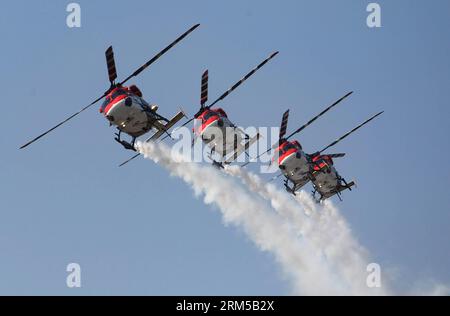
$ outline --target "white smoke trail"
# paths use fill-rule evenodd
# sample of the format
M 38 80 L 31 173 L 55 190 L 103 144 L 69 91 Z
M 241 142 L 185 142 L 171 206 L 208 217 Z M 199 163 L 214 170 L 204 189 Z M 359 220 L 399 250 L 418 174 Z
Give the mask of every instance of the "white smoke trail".
M 241 178 L 246 187 L 241 186 L 225 174 L 208 165 L 202 165 L 185 161 L 183 156 L 175 153 L 163 144 L 139 143 L 137 148 L 142 154 L 158 163 L 169 171 L 173 175 L 182 179 L 193 188 L 197 196 L 204 195 L 204 203 L 218 207 L 222 214 L 225 224 L 232 224 L 243 229 L 251 240 L 262 250 L 272 253 L 292 285 L 293 294 L 314 295 L 388 295 L 393 293 L 384 282 L 382 288 L 368 288 L 365 282 L 367 276 L 368 252 L 354 239 L 347 223 L 332 203 L 326 202 L 323 206 L 317 205 L 305 191 L 295 197 L 296 204 L 291 196 L 262 180 L 256 175 L 235 167 L 227 168 L 228 172 Z M 427 286 L 418 286 L 409 292 L 413 295 L 450 295 L 450 287 L 431 281 Z M 247 191 L 247 187 L 264 199 L 270 202 L 271 206 L 282 216 L 276 216 L 264 201 Z
M 293 294 L 300 295 L 341 295 L 350 294 L 339 275 L 332 270 L 321 252 L 306 239 L 298 239 L 289 225 L 273 212 L 266 202 L 249 191 L 233 178 L 218 170 L 208 165 L 202 165 L 185 161 L 183 156 L 172 152 L 165 144 L 144 143 L 138 143 L 137 148 L 145 157 L 151 159 L 169 171 L 172 175 L 182 179 L 193 188 L 197 196 L 204 195 L 204 202 L 218 207 L 221 212 L 225 223 L 234 225 L 242 228 L 248 236 L 261 250 L 270 252 L 281 266 L 285 275 L 292 284 Z
M 367 251 L 354 239 L 348 225 L 337 209 L 328 201 L 322 206 L 315 203 L 309 195 L 302 191 L 293 199 L 291 195 L 266 182 L 258 176 L 244 169 L 235 166 L 227 167 L 227 172 L 240 178 L 245 185 L 271 203 L 272 207 L 292 225 L 301 236 L 321 251 L 329 264 L 343 280 L 349 294 L 358 295 L 387 295 L 389 291 L 384 283 L 381 288 L 369 288 L 366 284 L 367 273 L 366 268 L 369 263 Z

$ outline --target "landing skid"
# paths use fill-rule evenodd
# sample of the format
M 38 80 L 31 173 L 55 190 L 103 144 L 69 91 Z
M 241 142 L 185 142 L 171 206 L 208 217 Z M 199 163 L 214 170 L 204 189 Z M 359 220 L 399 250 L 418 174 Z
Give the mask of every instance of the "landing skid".
M 312 192 L 312 196 L 314 201 L 318 204 L 319 204 L 325 200 L 326 199 L 334 195 L 334 194 L 329 195 L 331 196 L 326 197 L 321 193 L 317 190 L 316 186 L 314 184 L 314 190 Z M 321 196 L 319 197 L 317 197 L 317 194 Z
M 286 191 L 294 195 L 295 196 L 296 196 L 295 183 L 291 188 L 289 185 L 289 181 L 286 179 L 284 182 L 284 184 Z
M 148 142 L 155 141 L 161 137 L 164 133 L 168 134 L 168 130 L 172 127 L 185 116 L 184 112 L 180 111 L 165 125 L 160 124 L 156 126 L 156 123 L 155 126 L 158 130 L 156 133 L 149 138 L 145 140 L 146 144 Z M 132 144 L 127 143 L 120 140 L 120 132 L 119 130 L 118 140 L 116 137 L 116 140 L 126 148 L 131 150 L 136 151 L 136 150 L 134 146 L 135 138 L 133 139 Z M 139 153 L 138 153 L 133 156 L 119 165 L 120 166 L 122 166 L 126 164 L 140 155 Z
M 213 166 L 220 170 L 220 169 L 224 169 L 224 163 L 220 162 L 218 162 L 215 160 L 213 160 L 212 163 Z
M 224 165 L 228 165 L 228 163 L 224 162 L 220 162 L 215 160 L 212 156 L 215 151 L 215 148 L 213 147 L 210 152 L 209 155 L 209 157 L 212 161 L 212 166 L 213 166 L 220 170 L 220 169 L 224 169 Z
M 136 151 L 135 146 L 136 137 L 133 137 L 131 143 L 127 142 L 128 141 L 121 140 L 121 132 L 119 129 L 119 133 L 114 134 L 118 137 L 114 138 L 114 139 L 126 149 L 129 150 Z
M 320 203 L 325 200 L 335 195 L 338 197 L 341 202 L 343 201 L 342 196 L 342 191 L 347 190 L 352 191 L 352 187 L 356 185 L 354 181 L 352 181 L 349 183 L 346 182 L 344 178 L 340 177 L 339 180 L 339 184 L 337 188 L 333 191 L 328 193 L 323 194 L 318 191 L 316 187 L 314 187 L 314 191 L 312 193 L 313 199 L 318 203 Z M 320 198 L 317 198 L 316 196 L 317 192 L 320 196 Z
M 308 182 L 310 180 L 309 177 L 306 177 L 299 180 L 295 182 L 294 181 L 289 179 L 286 176 L 286 179 L 284 181 L 284 185 L 285 187 L 287 192 L 292 193 L 295 197 L 297 192 L 305 186 Z M 289 186 L 289 182 L 293 183 L 292 184 L 292 186 Z

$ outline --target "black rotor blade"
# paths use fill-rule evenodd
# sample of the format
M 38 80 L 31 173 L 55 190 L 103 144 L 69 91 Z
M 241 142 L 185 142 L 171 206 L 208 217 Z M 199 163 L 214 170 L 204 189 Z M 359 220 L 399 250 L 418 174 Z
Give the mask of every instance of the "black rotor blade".
M 289 115 L 289 110 L 287 110 L 283 115 L 280 127 L 279 138 L 280 141 L 285 135 L 287 131 L 287 127 Z
M 207 107 L 210 108 L 220 101 L 222 100 L 238 87 L 244 82 L 258 70 L 262 67 L 270 60 L 278 54 L 278 50 L 277 52 L 272 53 L 269 57 L 262 62 L 247 74 L 240 80 L 236 83 L 229 89 L 216 100 L 211 104 Z
M 134 72 L 120 83 L 120 85 L 122 85 L 130 79 L 138 75 L 158 59 L 169 50 L 179 42 L 182 40 L 189 34 L 197 28 L 200 24 L 196 24 L 180 36 L 173 42 L 148 61 L 140 67 Z
M 191 118 L 182 125 L 176 128 L 175 130 L 177 130 L 182 127 L 184 127 L 194 120 L 196 118 Z M 167 135 L 160 140 L 163 141 L 167 138 L 170 137 L 171 134 Z
M 295 131 L 289 135 L 286 139 L 288 139 L 305 129 L 307 127 L 320 117 L 330 110 L 342 101 L 353 93 L 353 91 L 346 94 L 346 95 L 341 98 L 325 109 L 320 113 L 305 124 Z
M 202 74 L 201 87 L 201 97 L 200 102 L 202 109 L 206 103 L 208 99 L 208 70 L 207 70 Z
M 106 60 L 109 79 L 112 87 L 114 84 L 114 82 L 117 77 L 116 67 L 115 65 L 114 54 L 112 46 L 111 46 L 106 50 L 105 54 Z
M 345 156 L 347 154 L 343 153 L 337 153 L 333 154 L 323 154 L 332 158 L 341 158 Z
M 253 159 L 256 160 L 258 159 L 265 154 L 269 153 L 271 150 L 277 148 L 281 142 L 283 138 L 286 133 L 289 115 L 289 110 L 287 110 L 283 115 L 281 123 L 280 131 L 279 136 L 279 141 L 273 144 L 271 148 L 267 149 L 265 152 L 260 154 L 256 157 Z M 243 165 L 244 166 L 245 166 L 249 164 L 251 162 L 248 162 Z
M 170 49 L 183 39 L 190 33 L 197 28 L 201 24 L 196 24 L 178 38 L 168 46 L 147 62 L 139 68 L 132 74 L 120 83 L 121 86 L 130 79 L 138 75 Z M 106 96 L 109 90 L 100 97 L 91 103 L 87 106 L 83 108 L 55 126 L 43 133 L 27 143 L 20 147 L 20 149 L 24 148 L 31 144 L 65 123 L 81 113 L 99 101 Z M 112 66 L 114 63 L 114 58 L 111 46 L 106 52 L 106 56 L 108 68 L 109 76 L 111 83 L 116 79 L 115 64 L 113 68 Z
M 131 157 L 127 160 L 120 164 L 119 167 L 120 167 L 126 164 L 139 156 L 140 156 L 140 153 L 139 153 L 135 154 L 135 155 Z
M 272 145 L 272 147 L 268 149 L 264 152 L 260 154 L 256 157 L 251 160 L 255 161 L 265 154 L 269 153 L 271 150 L 275 149 L 280 146 L 281 142 L 281 140 L 276 142 Z M 242 167 L 244 167 L 248 165 L 251 161 L 248 162 L 243 164 Z M 270 165 L 272 163 L 271 161 Z
M 95 100 L 91 103 L 83 108 L 79 111 L 75 113 L 56 125 L 50 129 L 43 133 L 38 136 L 20 147 L 20 149 L 22 149 L 28 146 L 34 142 L 38 140 L 49 133 L 57 128 L 70 120 L 81 113 L 86 110 L 99 101 L 107 95 L 108 91 L 102 95 L 102 96 Z
M 353 93 L 353 91 L 348 93 L 328 107 L 315 117 L 312 119 L 307 123 L 292 133 L 287 137 L 284 139 L 288 139 L 300 132 L 315 121 L 317 119 L 342 101 Z M 272 147 L 267 150 L 263 153 L 257 156 L 255 159 L 257 159 L 271 151 L 273 149 L 277 148 L 280 144 L 282 139 L 286 132 L 287 126 L 289 111 L 288 111 L 284 113 L 280 130 L 280 135 L 279 142 L 276 143 L 272 145 Z M 284 131 L 283 129 L 283 125 L 285 118 L 286 115 L 286 128 Z
M 333 142 L 327 146 L 323 149 L 319 151 L 319 155 L 320 154 L 331 147 L 335 146 L 337 143 L 341 141 L 354 132 L 377 117 L 383 113 L 385 112 L 383 111 L 381 112 L 380 112 L 356 127 Z

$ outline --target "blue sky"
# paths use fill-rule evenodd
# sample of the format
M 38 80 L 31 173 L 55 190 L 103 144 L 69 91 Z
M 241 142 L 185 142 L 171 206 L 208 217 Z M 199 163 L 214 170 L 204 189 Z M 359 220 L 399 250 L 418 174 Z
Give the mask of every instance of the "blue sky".
M 338 145 L 335 150 L 349 154 L 336 164 L 341 174 L 358 182 L 357 190 L 345 194 L 343 203 L 337 203 L 361 243 L 384 268 L 397 271 L 396 287 L 404 291 L 420 280 L 432 279 L 450 284 L 449 182 L 450 168 L 445 158 L 449 155 L 450 45 L 448 41 L 450 5 L 448 1 L 378 1 L 382 8 L 382 29 L 369 29 L 366 25 L 366 1 L 204 1 L 78 1 L 82 10 L 82 28 L 70 29 L 65 25 L 67 1 L 18 1 L 3 3 L 0 12 L 0 31 L 3 42 L 0 83 L 3 88 L 3 120 L 1 137 L 2 201 L 0 225 L 0 294 L 205 294 L 266 295 L 287 294 L 289 290 L 271 256 L 258 251 L 241 231 L 222 225 L 219 213 L 204 206 L 180 180 L 169 177 L 164 170 L 151 162 L 138 159 L 123 169 L 116 166 L 130 155 L 113 141 L 113 130 L 95 108 L 25 150 L 16 149 L 25 141 L 87 104 L 108 88 L 104 51 L 110 45 L 114 46 L 119 77 L 123 78 L 193 24 L 201 22 L 202 26 L 134 81 L 149 101 L 160 105 L 161 113 L 169 116 L 181 106 L 192 114 L 198 107 L 200 75 L 206 67 L 210 72 L 210 98 L 220 94 L 272 51 L 279 50 L 281 54 L 222 103 L 232 120 L 241 125 L 277 126 L 285 109 L 291 108 L 290 131 L 304 122 L 351 89 L 356 92 L 339 107 L 297 137 L 308 151 L 319 149 L 370 115 L 385 109 L 383 117 Z M 65 267 L 70 262 L 80 263 L 82 270 L 82 289 L 67 289 Z

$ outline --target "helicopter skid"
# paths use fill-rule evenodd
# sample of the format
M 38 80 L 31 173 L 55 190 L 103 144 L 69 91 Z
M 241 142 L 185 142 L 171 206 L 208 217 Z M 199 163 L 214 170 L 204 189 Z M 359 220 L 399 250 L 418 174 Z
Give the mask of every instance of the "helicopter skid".
M 130 143 L 126 141 L 122 140 L 121 141 L 118 137 L 114 139 L 116 140 L 116 141 L 122 145 L 125 149 L 129 150 L 136 151 L 136 150 L 133 144 Z

